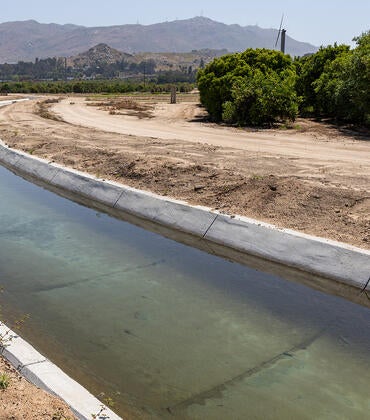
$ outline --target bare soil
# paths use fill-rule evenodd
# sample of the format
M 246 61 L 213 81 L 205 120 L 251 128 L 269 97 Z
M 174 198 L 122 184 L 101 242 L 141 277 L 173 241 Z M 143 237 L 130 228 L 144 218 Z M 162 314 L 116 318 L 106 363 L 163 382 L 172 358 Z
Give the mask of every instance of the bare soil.
M 17 103 L 0 109 L 0 137 L 10 146 L 95 175 L 102 178 L 115 180 L 134 187 L 185 200 L 194 204 L 205 205 L 229 214 L 240 214 L 288 228 L 370 249 L 370 138 L 326 124 L 304 119 L 299 119 L 291 129 L 252 130 L 218 126 L 204 121 L 205 112 L 197 103 L 193 95 L 182 97 L 178 105 L 169 105 L 166 98 L 155 96 L 135 96 L 134 101 L 141 101 L 150 108 L 150 117 L 143 117 L 142 111 L 120 106 L 119 115 L 110 115 L 110 104 L 103 105 L 101 100 L 95 105 L 81 97 L 69 97 L 56 104 L 50 104 L 48 112 L 64 121 L 57 121 L 37 115 L 37 106 L 34 101 Z
M 4 389 L 0 389 L 0 420 L 38 420 L 42 419 L 57 420 L 72 420 L 76 419 L 69 407 L 59 399 L 38 388 L 29 382 L 21 375 L 4 359 L 0 356 L 0 375 L 5 374 L 10 384 Z

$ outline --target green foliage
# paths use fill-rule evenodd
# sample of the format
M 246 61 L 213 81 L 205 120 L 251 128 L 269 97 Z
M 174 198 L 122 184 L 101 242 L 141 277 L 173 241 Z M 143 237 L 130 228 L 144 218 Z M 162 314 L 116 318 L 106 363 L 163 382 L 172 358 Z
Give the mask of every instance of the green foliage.
M 232 90 L 232 101 L 224 102 L 222 119 L 226 122 L 236 123 L 240 125 L 248 124 L 254 126 L 266 124 L 272 124 L 277 120 L 294 120 L 298 112 L 298 99 L 294 89 L 295 83 L 295 74 L 291 70 L 287 70 L 278 74 L 272 71 L 265 73 L 257 69 L 251 77 L 239 80 L 234 83 Z
M 342 84 L 342 88 L 341 92 L 342 96 L 341 104 L 345 103 L 345 100 L 348 105 L 348 111 L 341 116 L 346 119 L 366 124 L 368 126 L 370 126 L 370 31 L 369 31 L 356 39 L 357 43 L 357 47 L 353 52 L 343 74 Z
M 137 81 L 103 80 L 74 80 L 72 81 L 52 81 L 36 82 L 28 81 L 0 83 L 0 92 L 13 93 L 22 93 L 26 94 L 43 93 L 62 94 L 66 93 L 97 94 L 103 93 L 110 94 L 122 94 L 136 92 L 151 92 L 155 93 L 166 92 L 170 92 L 171 88 L 174 83 L 167 83 L 159 84 L 154 81 L 148 81 L 145 85 L 141 82 Z M 181 83 L 175 83 L 179 91 L 184 92 L 189 92 L 194 88 L 194 84 L 183 82 Z
M 317 92 L 315 91 L 314 82 L 321 77 L 328 65 L 333 62 L 336 58 L 342 54 L 345 54 L 349 52 L 349 46 L 343 45 L 339 46 L 335 44 L 334 46 L 321 47 L 318 52 L 312 55 L 296 60 L 295 64 L 298 77 L 296 86 L 298 95 L 303 98 L 301 109 L 304 110 L 313 105 L 316 113 L 321 113 L 321 104 L 317 97 Z
M 166 83 L 185 82 L 194 83 L 196 76 L 196 70 L 191 66 L 180 65 L 178 70 L 164 71 L 157 70 L 156 62 L 152 59 L 142 61 L 138 63 L 123 60 L 112 63 L 100 61 L 87 65 L 83 63 L 67 66 L 64 58 L 49 58 L 38 60 L 37 58 L 35 62 L 25 62 L 21 61 L 14 64 L 0 64 L 0 80 L 12 82 L 21 81 L 48 81 L 71 80 L 105 80 L 110 79 L 127 80 L 138 79 L 142 80 L 150 78 L 160 83 Z
M 67 78 L 90 77 L 112 78 L 117 77 L 123 72 L 126 76 L 130 76 L 140 74 L 155 74 L 156 63 L 152 60 L 145 60 L 138 63 L 129 63 L 124 60 L 113 63 L 108 63 L 103 61 L 97 62 L 93 65 L 76 67 L 66 66 L 65 58 L 47 58 L 45 59 L 36 59 L 34 63 L 21 61 L 14 64 L 0 64 L 0 79 L 4 80 L 15 80 L 20 77 L 23 80 L 40 80 L 44 79 L 51 80 L 58 80 Z
M 298 94 L 304 98 L 301 111 L 306 114 L 309 109 L 316 116 L 332 117 L 342 121 L 370 125 L 370 31 L 356 39 L 357 47 L 353 50 L 344 45 L 339 46 L 335 45 L 320 49 L 316 54 L 296 61 L 296 66 L 298 75 L 297 86 Z
M 316 115 L 323 115 L 333 117 L 344 113 L 348 104 L 344 102 L 348 90 L 344 83 L 346 69 L 350 66 L 350 60 L 352 53 L 349 51 L 339 55 L 332 61 L 328 62 L 320 76 L 312 82 L 312 86 L 315 96 L 313 106 Z
M 293 64 L 290 57 L 279 52 L 265 49 L 249 49 L 242 53 L 232 54 L 216 59 L 199 72 L 197 81 L 202 103 L 207 109 L 213 120 L 242 125 L 255 125 L 270 124 L 279 119 L 295 119 L 298 109 L 298 98 L 295 92 L 295 73 Z
M 0 375 L 0 389 L 4 390 L 7 389 L 10 383 L 10 379 L 8 375 L 4 373 L 3 373 L 1 374 Z
M 339 121 L 370 125 L 370 32 L 366 32 L 356 39 L 357 47 L 352 50 L 346 45 L 321 47 L 317 53 L 297 59 L 292 63 L 290 57 L 279 52 L 262 49 L 249 49 L 243 53 L 231 54 L 216 59 L 198 72 L 197 80 L 202 102 L 213 120 L 242 125 L 270 125 L 277 121 L 286 120 L 294 121 L 299 111 L 303 115 L 311 114 L 320 117 L 330 117 Z

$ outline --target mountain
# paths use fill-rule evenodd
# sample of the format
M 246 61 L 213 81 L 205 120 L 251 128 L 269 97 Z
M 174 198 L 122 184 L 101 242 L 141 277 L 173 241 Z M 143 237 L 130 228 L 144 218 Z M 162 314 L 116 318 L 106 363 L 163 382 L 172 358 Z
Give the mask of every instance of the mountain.
M 103 65 L 116 63 L 125 60 L 125 61 L 134 62 L 134 58 L 133 55 L 124 53 L 112 48 L 106 44 L 101 43 L 78 55 L 68 58 L 68 65 L 75 68 L 80 68 Z
M 116 49 L 130 53 L 147 52 L 185 52 L 204 49 L 226 49 L 231 52 L 244 50 L 250 47 L 273 48 L 277 34 L 277 29 L 263 29 L 257 26 L 228 25 L 202 17 L 148 25 L 133 24 L 104 27 L 87 27 L 75 25 L 42 24 L 33 20 L 14 22 L 8 22 L 0 24 L 0 63 L 23 61 L 33 61 L 36 57 L 41 58 L 57 56 L 69 56 L 78 54 L 98 44 L 105 43 Z M 297 41 L 287 36 L 286 46 L 288 54 L 295 55 L 301 55 L 317 51 L 316 47 L 310 44 Z

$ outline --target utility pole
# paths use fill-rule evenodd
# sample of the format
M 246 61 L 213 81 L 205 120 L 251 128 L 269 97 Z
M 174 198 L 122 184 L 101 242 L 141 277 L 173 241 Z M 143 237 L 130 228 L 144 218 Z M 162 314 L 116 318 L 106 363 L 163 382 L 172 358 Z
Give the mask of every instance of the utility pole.
M 177 94 L 176 96 L 177 90 L 176 86 L 171 86 L 171 98 L 170 103 L 172 104 L 176 104 L 177 100 Z
M 282 29 L 281 34 L 281 52 L 285 54 L 285 50 L 286 36 L 286 30 L 284 29 Z
M 284 15 L 283 13 L 281 20 L 280 26 L 278 32 L 277 38 L 275 44 L 274 48 L 275 50 L 278 44 L 279 38 L 280 37 L 281 37 L 280 42 L 281 40 L 281 48 L 280 48 L 282 53 L 285 54 L 286 35 L 286 29 L 282 29 L 284 17 Z

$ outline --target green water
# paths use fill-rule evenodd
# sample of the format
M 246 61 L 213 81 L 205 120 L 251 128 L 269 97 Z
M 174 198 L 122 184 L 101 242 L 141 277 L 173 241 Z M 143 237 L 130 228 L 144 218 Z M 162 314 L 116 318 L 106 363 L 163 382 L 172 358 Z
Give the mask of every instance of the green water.
M 370 310 L 361 306 L 199 251 L 71 202 L 25 181 L 0 167 L 0 283 L 5 288 L 2 303 L 6 318 L 10 321 L 26 313 L 31 314 L 21 334 L 42 352 L 96 395 L 102 392 L 116 400 L 116 411 L 127 418 L 230 419 L 368 419 L 370 410 Z

